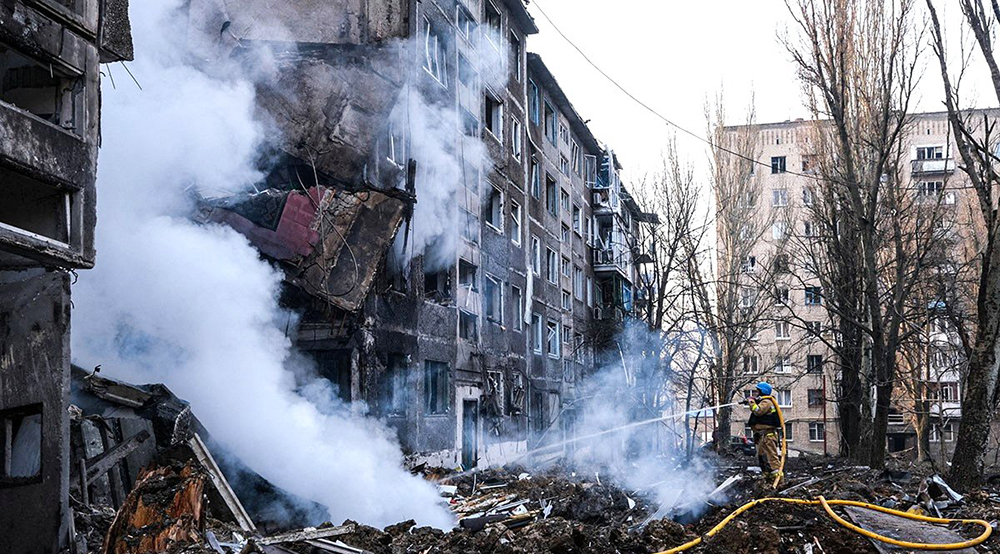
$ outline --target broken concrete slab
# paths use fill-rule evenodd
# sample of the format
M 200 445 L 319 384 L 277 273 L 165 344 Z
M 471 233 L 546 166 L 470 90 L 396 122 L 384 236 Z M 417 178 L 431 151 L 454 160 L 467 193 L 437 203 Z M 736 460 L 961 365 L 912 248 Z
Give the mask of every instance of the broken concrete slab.
M 909 520 L 904 518 L 856 507 L 846 507 L 845 511 L 854 523 L 863 528 L 884 536 L 904 541 L 927 543 L 952 543 L 963 542 L 967 539 L 945 527 Z M 874 547 L 880 552 L 886 553 L 893 552 L 906 552 L 910 550 L 879 541 L 872 540 Z M 974 554 L 976 550 L 971 548 L 950 551 L 963 554 Z

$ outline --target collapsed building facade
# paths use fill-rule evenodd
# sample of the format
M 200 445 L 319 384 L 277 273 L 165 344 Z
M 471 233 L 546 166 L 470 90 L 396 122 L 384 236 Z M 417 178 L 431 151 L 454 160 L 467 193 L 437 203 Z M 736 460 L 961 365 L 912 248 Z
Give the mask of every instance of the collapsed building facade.
M 532 447 L 572 431 L 571 408 L 579 379 L 594 369 L 595 352 L 587 338 L 596 317 L 619 322 L 631 312 L 634 238 L 638 209 L 623 187 L 615 155 L 596 140 L 540 57 L 526 52 L 527 39 L 538 30 L 521 0 L 330 2 L 315 5 L 312 18 L 302 21 L 303 3 L 275 10 L 263 2 L 244 2 L 238 9 L 210 0 L 189 3 L 189 42 L 215 57 L 240 58 L 253 45 L 265 45 L 276 61 L 277 76 L 257 86 L 258 111 L 279 128 L 280 140 L 266 167 L 268 176 L 252 194 L 202 199 L 200 219 L 231 225 L 286 271 L 285 305 L 302 314 L 294 343 L 314 358 L 319 373 L 335 384 L 343 401 L 366 406 L 393 427 L 413 464 L 474 467 L 511 460 Z
M 96 170 L 100 117 L 100 64 L 131 59 L 131 40 L 126 1 L 41 0 L 15 1 L 0 4 L 0 198 L 0 350 L 0 506 L 18 508 L 0 510 L 0 551 L 38 554 L 56 552 L 72 543 L 72 515 L 68 503 L 69 473 L 69 324 L 71 271 L 94 266 Z

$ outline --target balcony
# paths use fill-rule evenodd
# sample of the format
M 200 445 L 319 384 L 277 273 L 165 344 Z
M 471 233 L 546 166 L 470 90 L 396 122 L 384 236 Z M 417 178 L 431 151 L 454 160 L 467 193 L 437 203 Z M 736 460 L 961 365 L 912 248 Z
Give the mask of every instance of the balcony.
M 626 279 L 630 279 L 629 264 L 630 266 L 630 257 L 628 252 L 624 249 L 611 247 L 612 248 L 594 248 L 593 252 L 594 272 L 598 275 L 610 273 L 618 273 Z
M 911 175 L 952 174 L 955 170 L 955 162 L 952 158 L 943 159 L 920 159 L 911 161 Z

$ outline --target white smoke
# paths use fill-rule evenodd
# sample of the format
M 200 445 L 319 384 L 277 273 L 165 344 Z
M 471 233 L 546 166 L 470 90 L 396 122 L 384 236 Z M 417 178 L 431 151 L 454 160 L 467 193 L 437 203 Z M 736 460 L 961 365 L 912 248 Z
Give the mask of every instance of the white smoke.
M 241 191 L 260 177 L 253 166 L 266 132 L 253 117 L 254 93 L 251 82 L 210 76 L 184 63 L 184 47 L 170 39 L 185 36 L 170 24 L 180 0 L 132 3 L 132 18 L 137 60 L 130 66 L 143 90 L 123 78 L 115 66 L 117 90 L 105 78 L 98 183 L 97 267 L 82 274 L 74 292 L 72 347 L 75 360 L 86 367 L 102 363 L 107 374 L 134 382 L 163 382 L 184 399 L 218 440 L 265 478 L 295 494 L 326 505 L 335 521 L 350 518 L 379 526 L 413 517 L 423 524 L 449 528 L 454 523 L 430 484 L 405 472 L 394 434 L 376 422 L 351 414 L 347 407 L 330 402 L 331 390 L 327 381 L 297 382 L 306 371 L 300 368 L 285 329 L 294 317 L 277 306 L 281 274 L 263 261 L 242 235 L 224 226 L 194 224 L 185 217 L 190 208 L 185 190 L 191 186 L 206 194 Z M 301 389 L 325 402 L 312 402 L 295 391 Z

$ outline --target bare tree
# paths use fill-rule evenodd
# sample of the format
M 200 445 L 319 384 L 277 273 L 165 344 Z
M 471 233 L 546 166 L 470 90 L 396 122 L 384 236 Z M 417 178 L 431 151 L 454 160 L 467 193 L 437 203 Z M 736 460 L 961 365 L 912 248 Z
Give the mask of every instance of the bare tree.
M 958 87 L 966 68 L 966 59 L 958 69 L 959 76 L 954 85 L 949 71 L 944 39 L 933 1 L 926 0 L 931 19 L 932 46 L 940 65 L 949 120 L 962 164 L 961 169 L 968 177 L 971 187 L 975 192 L 983 228 L 981 249 L 975 256 L 978 278 L 975 288 L 975 315 L 973 328 L 959 331 L 968 353 L 968 364 L 962 403 L 962 419 L 949 477 L 954 486 L 967 490 L 978 486 L 983 482 L 986 450 L 995 411 L 1000 401 L 1000 354 L 997 349 L 1000 330 L 1000 225 L 995 187 L 1000 181 L 997 171 L 995 113 L 962 110 Z M 995 0 L 986 5 L 980 0 L 959 0 L 965 21 L 988 67 L 995 94 L 1000 100 L 1000 71 L 994 51 L 995 25 L 1000 15 L 1000 7 Z
M 909 187 L 903 182 L 904 140 L 911 100 L 918 76 L 919 39 L 912 22 L 913 0 L 878 0 L 867 2 L 847 0 L 787 0 L 797 31 L 797 39 L 785 38 L 785 45 L 796 63 L 808 104 L 817 122 L 814 145 L 818 160 L 817 201 L 813 213 L 823 227 L 822 253 L 812 273 L 828 282 L 826 305 L 835 323 L 841 379 L 839 398 L 843 454 L 877 467 L 884 465 L 889 411 L 896 382 L 896 361 L 906 328 L 909 294 L 924 265 L 918 237 L 900 209 L 908 203 Z M 868 404 L 867 387 L 875 388 L 874 406 Z

